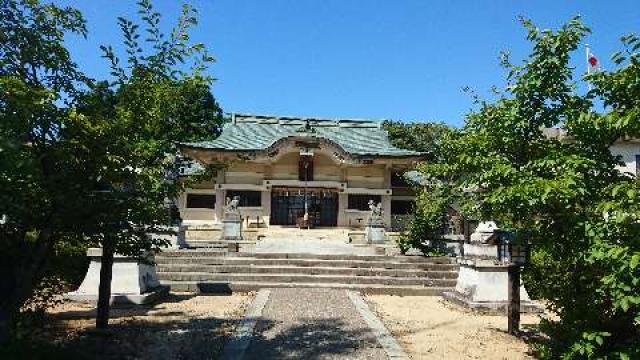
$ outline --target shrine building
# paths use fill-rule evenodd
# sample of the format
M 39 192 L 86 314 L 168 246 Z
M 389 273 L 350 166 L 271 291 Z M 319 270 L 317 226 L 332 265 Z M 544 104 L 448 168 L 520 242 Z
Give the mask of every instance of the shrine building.
M 390 143 L 387 132 L 382 128 L 382 122 L 350 119 L 323 119 L 231 114 L 231 120 L 224 125 L 221 135 L 216 140 L 181 144 L 182 153 L 194 160 L 192 167 L 223 161 L 227 164 L 225 170 L 218 171 L 212 179 L 187 189 L 178 199 L 178 205 L 183 223 L 196 225 L 220 223 L 227 198 L 240 197 L 240 211 L 250 227 L 291 226 L 298 225 L 305 212 L 305 204 L 312 227 L 362 227 L 369 212 L 369 200 L 382 204 L 384 221 L 388 228 L 401 227 L 403 221 L 411 211 L 414 198 L 403 174 L 424 158 L 422 153 L 395 147 Z M 186 167 L 185 175 L 191 170 Z

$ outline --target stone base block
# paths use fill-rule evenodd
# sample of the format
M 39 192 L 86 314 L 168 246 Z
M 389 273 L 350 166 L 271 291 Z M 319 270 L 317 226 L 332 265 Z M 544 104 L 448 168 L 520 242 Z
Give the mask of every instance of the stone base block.
M 222 229 L 219 227 L 209 226 L 211 227 L 206 227 L 184 226 L 184 237 L 186 241 L 204 241 L 208 240 L 219 239 L 222 235 Z
M 451 292 L 444 292 L 442 296 L 446 300 L 474 311 L 490 314 L 499 315 L 506 315 L 508 305 L 508 301 L 475 301 L 458 292 L 453 291 Z M 525 300 L 520 302 L 520 313 L 540 313 L 544 312 L 544 308 L 539 304 L 530 300 Z
M 459 266 L 458 276 L 455 289 L 454 291 L 444 293 L 444 298 L 448 300 L 473 310 L 489 313 L 506 314 L 508 302 L 508 266 L 496 263 L 492 260 L 471 259 L 458 259 Z M 532 301 L 531 301 L 525 288 L 521 283 L 520 290 L 521 312 L 542 312 L 544 308 Z
M 111 302 L 116 303 L 143 304 L 153 301 L 162 295 L 168 293 L 168 288 L 161 286 L 156 273 L 155 267 L 138 259 L 116 254 L 113 261 L 111 287 L 112 297 Z M 76 291 L 66 294 L 66 298 L 72 300 L 93 302 L 97 301 L 99 289 L 102 249 L 100 248 L 91 248 L 87 250 L 87 256 L 91 259 L 85 278 L 80 286 Z M 154 259 L 153 254 L 147 254 L 147 259 L 150 263 Z
M 168 295 L 170 287 L 161 285 L 143 294 L 112 294 L 110 298 L 110 304 L 115 305 L 142 305 L 154 303 L 160 299 Z M 71 292 L 64 295 L 64 298 L 72 301 L 96 304 L 98 299 L 98 294 L 84 294 L 75 292 Z
M 492 261 L 476 260 L 471 261 L 458 259 L 459 266 L 458 276 L 455 291 L 474 302 L 487 303 L 498 302 L 505 302 L 508 298 L 508 266 L 496 264 Z M 520 300 L 525 301 L 530 300 L 527 292 L 521 281 L 520 294 Z
M 221 240 L 242 240 L 242 221 L 239 219 L 224 219 L 222 222 L 222 235 Z
M 365 228 L 365 237 L 368 243 L 382 243 L 386 241 L 385 232 L 384 226 L 374 225 L 367 225 Z

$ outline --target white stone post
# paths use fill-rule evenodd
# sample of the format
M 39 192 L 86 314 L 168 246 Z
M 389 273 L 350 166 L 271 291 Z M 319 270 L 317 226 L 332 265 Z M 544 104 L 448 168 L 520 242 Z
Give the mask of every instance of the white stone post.
M 160 285 L 154 266 L 134 258 L 116 254 L 114 258 L 110 302 L 118 304 L 146 304 L 154 301 L 168 293 L 169 287 Z M 93 303 L 97 301 L 100 275 L 102 248 L 91 248 L 87 250 L 87 255 L 90 259 L 90 264 L 86 275 L 81 285 L 76 291 L 65 294 L 65 298 L 73 301 L 88 302 Z M 147 261 L 154 261 L 154 255 L 150 253 L 145 257 Z

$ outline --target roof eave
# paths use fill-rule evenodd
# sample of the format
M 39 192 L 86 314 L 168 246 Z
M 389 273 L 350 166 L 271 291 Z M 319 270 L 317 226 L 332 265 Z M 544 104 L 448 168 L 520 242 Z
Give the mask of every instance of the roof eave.
M 177 143 L 178 147 L 185 148 L 195 149 L 200 150 L 206 150 L 222 152 L 236 153 L 243 152 L 248 152 L 261 151 L 264 149 L 234 149 L 220 148 L 203 145 L 196 144 L 192 143 Z
M 266 151 L 269 149 L 232 149 L 212 147 L 195 143 L 177 143 L 178 147 L 193 150 L 208 151 L 231 154 L 236 154 Z M 417 152 L 409 154 L 389 154 L 367 153 L 354 153 L 345 150 L 345 153 L 355 158 L 375 157 L 379 158 L 396 159 L 408 159 L 425 160 L 428 154 L 425 152 Z

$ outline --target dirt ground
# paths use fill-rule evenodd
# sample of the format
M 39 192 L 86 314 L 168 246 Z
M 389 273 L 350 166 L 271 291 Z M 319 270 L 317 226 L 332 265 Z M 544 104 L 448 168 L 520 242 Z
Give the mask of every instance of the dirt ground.
M 66 302 L 49 311 L 47 325 L 42 329 L 41 340 L 57 344 L 66 354 L 65 358 L 110 359 L 215 359 L 222 348 L 228 336 L 232 333 L 255 294 L 237 294 L 225 296 L 201 296 L 172 294 L 155 305 L 111 309 L 110 330 L 104 333 L 94 331 L 95 309 L 92 305 Z
M 440 297 L 394 296 L 366 296 L 369 304 L 413 359 L 447 359 L 451 360 L 466 359 L 535 359 L 529 353 L 529 346 L 522 340 L 507 334 L 507 317 L 501 316 L 480 315 L 443 301 Z M 522 329 L 538 324 L 540 318 L 536 315 L 521 314 Z

